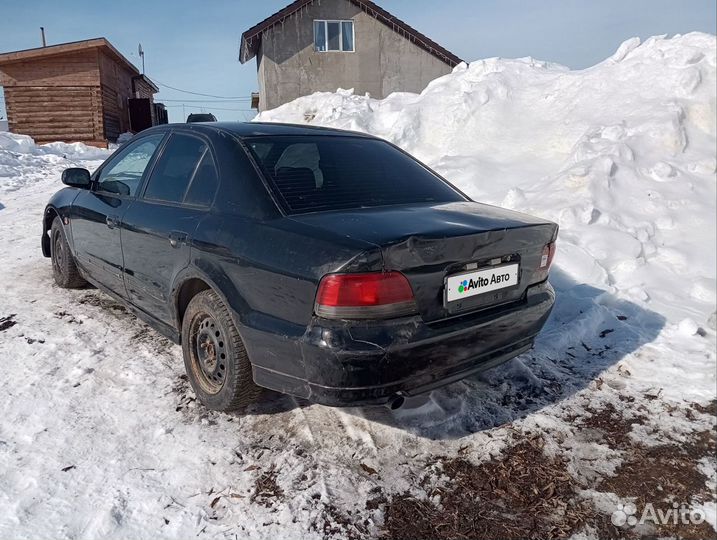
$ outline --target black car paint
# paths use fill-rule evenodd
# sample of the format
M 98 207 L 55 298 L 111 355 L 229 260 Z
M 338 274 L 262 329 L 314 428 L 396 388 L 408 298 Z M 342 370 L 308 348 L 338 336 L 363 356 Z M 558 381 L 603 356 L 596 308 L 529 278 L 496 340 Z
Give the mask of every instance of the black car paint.
M 368 135 L 318 128 L 273 124 L 235 124 L 215 123 L 170 125 L 151 128 L 133 139 L 157 133 L 189 132 L 205 139 L 213 151 L 220 181 L 213 205 L 206 209 L 142 200 L 141 194 L 152 167 L 151 162 L 136 198 L 69 187 L 56 192 L 46 207 L 42 239 L 43 255 L 50 256 L 48 231 L 56 214 L 61 217 L 68 241 L 85 278 L 127 304 L 138 316 L 175 341 L 180 342 L 183 288 L 201 282 L 217 292 L 230 309 L 249 354 L 256 384 L 330 405 L 383 403 L 398 395 L 424 391 L 502 362 L 529 348 L 550 313 L 555 296 L 547 281 L 534 282 L 541 247 L 557 238 L 556 224 L 518 213 L 469 201 L 439 205 L 424 204 L 286 215 L 243 145 L 242 139 L 267 135 L 323 135 L 360 138 Z M 399 270 L 408 276 L 420 309 L 417 315 L 391 320 L 369 321 L 341 321 L 321 319 L 313 314 L 318 281 L 327 273 Z M 445 306 L 438 282 L 472 262 L 480 264 L 500 256 L 521 263 L 519 286 L 490 295 L 475 296 L 454 306 Z
M 74 251 L 78 264 L 86 268 L 96 280 L 109 289 L 123 294 L 124 286 L 122 273 L 123 263 L 119 225 L 120 217 L 132 202 L 129 198 L 118 195 L 93 192 L 81 188 L 67 214 L 71 223 L 73 243 L 83 245 L 84 249 L 80 252 Z

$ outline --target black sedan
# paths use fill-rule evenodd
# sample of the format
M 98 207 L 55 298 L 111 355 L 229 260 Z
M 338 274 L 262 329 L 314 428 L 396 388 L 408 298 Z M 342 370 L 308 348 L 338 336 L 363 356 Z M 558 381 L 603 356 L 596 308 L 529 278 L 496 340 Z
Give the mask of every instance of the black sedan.
M 66 169 L 61 180 L 68 186 L 56 193 L 45 208 L 41 251 L 52 260 L 54 278 L 60 287 L 82 287 L 87 281 L 122 301 L 148 324 L 182 345 L 187 375 L 199 399 L 209 408 L 229 411 L 254 401 L 264 387 L 329 405 L 402 404 L 406 396 L 423 393 L 508 360 L 529 349 L 552 309 L 554 293 L 547 280 L 557 237 L 557 224 L 472 201 L 435 173 L 392 144 L 364 134 L 312 127 L 259 123 L 187 124 L 152 127 L 119 148 L 92 176 L 86 169 Z

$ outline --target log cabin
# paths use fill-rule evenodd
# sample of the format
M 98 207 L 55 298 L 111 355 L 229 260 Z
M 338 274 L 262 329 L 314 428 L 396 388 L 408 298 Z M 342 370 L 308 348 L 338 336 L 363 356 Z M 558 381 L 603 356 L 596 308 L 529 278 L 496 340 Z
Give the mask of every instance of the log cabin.
M 79 142 L 104 148 L 122 133 L 139 131 L 156 123 L 166 123 L 166 114 L 162 115 L 162 107 L 152 101 L 158 87 L 144 75 L 105 38 L 92 39 L 0 54 L 0 84 L 4 89 L 9 131 L 30 136 L 39 144 L 56 141 Z

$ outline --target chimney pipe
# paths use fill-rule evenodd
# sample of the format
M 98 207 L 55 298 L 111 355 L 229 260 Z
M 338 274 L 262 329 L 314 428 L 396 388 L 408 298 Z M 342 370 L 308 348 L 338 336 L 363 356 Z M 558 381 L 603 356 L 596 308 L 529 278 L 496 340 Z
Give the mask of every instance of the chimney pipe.
M 45 31 L 44 27 L 40 27 L 42 40 L 42 47 L 46 47 L 46 44 Z

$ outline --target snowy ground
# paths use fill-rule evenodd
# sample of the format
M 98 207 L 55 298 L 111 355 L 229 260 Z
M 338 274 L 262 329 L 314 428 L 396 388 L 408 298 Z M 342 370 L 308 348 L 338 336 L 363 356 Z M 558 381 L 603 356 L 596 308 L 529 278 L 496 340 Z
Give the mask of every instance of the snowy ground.
M 97 290 L 58 290 L 38 246 L 43 207 L 66 166 L 96 167 L 108 153 L 78 145 L 35 145 L 26 138 L 0 133 L 0 405 L 0 538 L 375 537 L 606 537 L 654 533 L 698 538 L 714 535 L 717 470 L 714 456 L 716 341 L 715 37 L 701 33 L 679 37 L 625 42 L 611 59 L 579 72 L 531 59 L 478 61 L 432 83 L 421 95 L 397 94 L 379 101 L 345 92 L 308 96 L 262 116 L 262 120 L 304 122 L 368 131 L 393 141 L 431 165 L 475 199 L 544 216 L 561 223 L 559 249 L 551 279 L 559 294 L 556 309 L 534 350 L 506 365 L 432 393 L 429 399 L 397 412 L 380 409 L 333 410 L 271 393 L 243 416 L 212 413 L 197 405 L 184 377 L 180 351 Z M 613 527 L 610 515 L 626 503 L 670 511 L 675 503 L 703 511 L 712 525 L 668 524 Z

